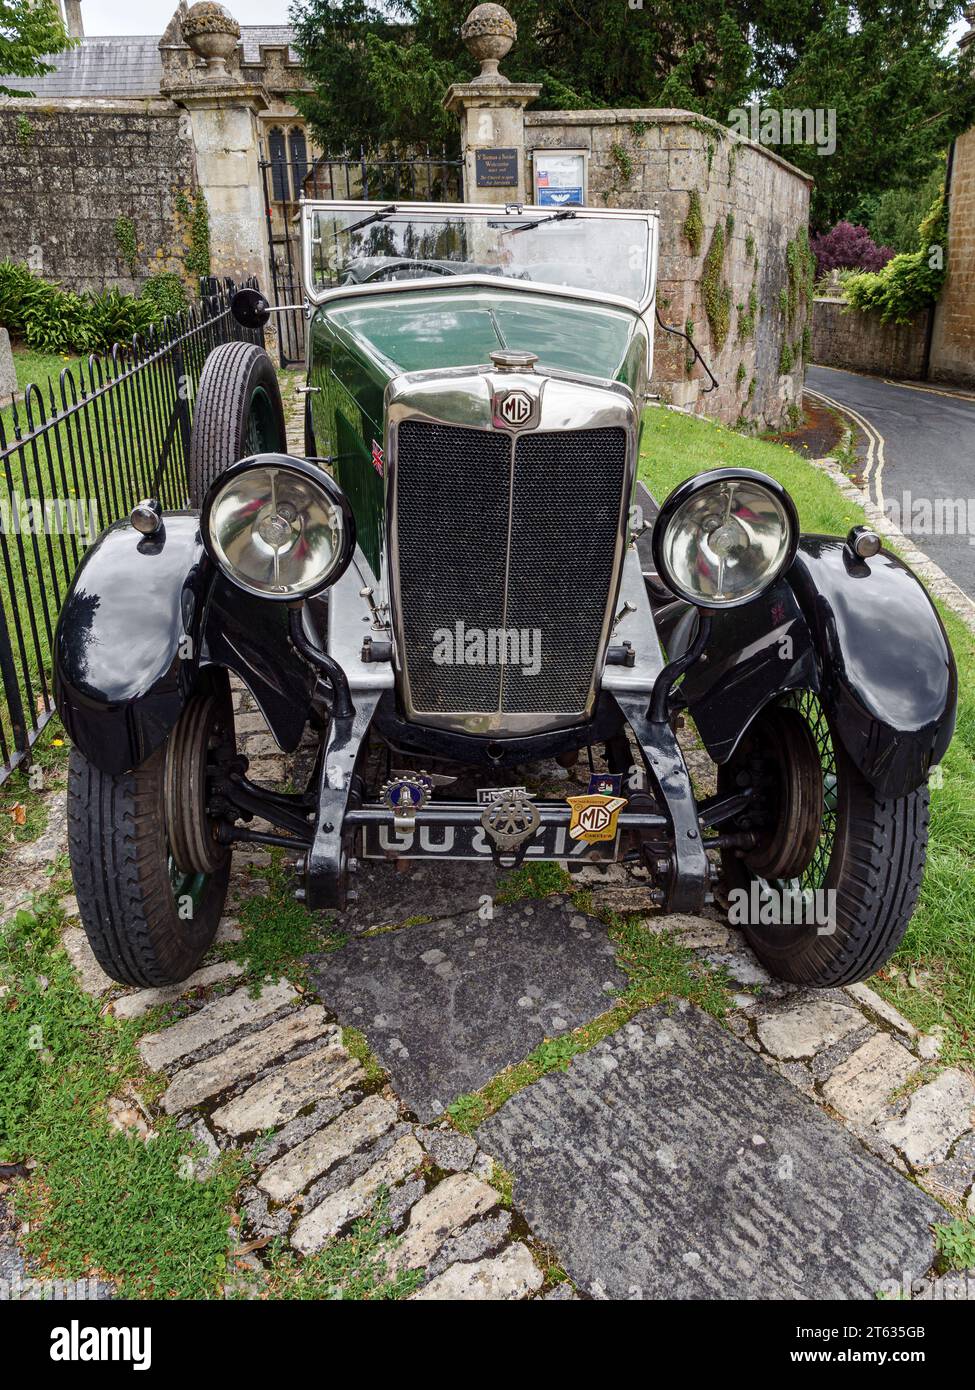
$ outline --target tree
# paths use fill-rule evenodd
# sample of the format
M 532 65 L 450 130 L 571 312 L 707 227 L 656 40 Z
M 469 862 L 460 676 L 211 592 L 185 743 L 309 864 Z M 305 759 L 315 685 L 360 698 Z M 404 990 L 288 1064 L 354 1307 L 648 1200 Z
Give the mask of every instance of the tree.
M 854 213 L 864 198 L 923 181 L 952 138 L 975 120 L 975 43 L 965 55 L 948 48 L 948 34 L 962 13 L 961 0 L 681 0 L 612 0 L 509 0 L 507 6 L 518 25 L 518 40 L 502 67 L 510 79 L 542 83 L 537 109 L 680 107 L 730 123 L 732 111 L 752 102 L 779 108 L 836 112 L 836 150 L 826 157 L 814 145 L 772 144 L 782 155 L 814 176 L 813 225 L 822 231 Z M 458 35 L 467 6 L 448 0 L 293 0 L 296 42 L 314 89 L 299 101 L 321 143 L 333 150 L 360 143 L 370 150 L 394 143 L 458 142 L 457 121 L 441 109 L 449 83 L 471 79 L 476 69 Z
M 66 33 L 59 9 L 54 0 L 0 0 L 0 76 L 33 77 L 53 70 L 52 65 L 42 61 L 44 55 L 60 52 L 73 44 Z M 33 94 L 9 88 L 0 82 L 0 96 L 24 97 Z
M 816 178 L 812 204 L 812 224 L 822 231 L 842 219 L 860 220 L 866 199 L 892 188 L 912 188 L 928 179 L 951 140 L 975 121 L 975 45 L 964 54 L 948 49 L 948 34 L 963 8 L 953 0 L 859 0 L 856 5 L 827 0 L 819 24 L 809 35 L 779 87 L 766 93 L 766 100 L 787 109 L 825 108 L 836 112 L 836 151 L 824 158 L 811 146 L 782 147 L 779 152 Z

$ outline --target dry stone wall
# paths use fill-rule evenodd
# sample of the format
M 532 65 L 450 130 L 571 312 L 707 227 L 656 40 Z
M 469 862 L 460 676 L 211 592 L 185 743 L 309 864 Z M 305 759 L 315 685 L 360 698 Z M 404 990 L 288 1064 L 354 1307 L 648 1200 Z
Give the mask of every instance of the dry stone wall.
M 926 310 L 906 325 L 883 323 L 878 313 L 852 309 L 843 298 L 816 298 L 813 311 L 812 360 L 818 364 L 901 378 L 918 379 L 924 375 L 925 346 L 929 314 Z
M 948 251 L 948 274 L 936 311 L 930 358 L 930 377 L 934 379 L 975 387 L 975 127 L 959 137 L 955 144 L 951 185 Z
M 186 114 L 169 101 L 59 102 L 56 107 L 42 101 L 0 102 L 0 256 L 27 263 L 36 272 L 71 289 L 138 291 L 149 275 L 173 270 L 192 282 L 185 261 L 191 238 L 193 195 L 196 183 L 195 152 Z

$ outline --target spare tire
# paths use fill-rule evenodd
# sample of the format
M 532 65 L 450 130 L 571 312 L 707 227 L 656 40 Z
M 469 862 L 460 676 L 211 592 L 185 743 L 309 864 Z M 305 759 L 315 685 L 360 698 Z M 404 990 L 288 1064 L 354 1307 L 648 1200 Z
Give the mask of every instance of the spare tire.
M 201 376 L 192 428 L 188 472 L 190 505 L 198 509 L 214 480 L 233 463 L 257 453 L 287 453 L 287 438 L 283 402 L 273 361 L 263 348 L 245 341 L 219 345 L 207 356 Z

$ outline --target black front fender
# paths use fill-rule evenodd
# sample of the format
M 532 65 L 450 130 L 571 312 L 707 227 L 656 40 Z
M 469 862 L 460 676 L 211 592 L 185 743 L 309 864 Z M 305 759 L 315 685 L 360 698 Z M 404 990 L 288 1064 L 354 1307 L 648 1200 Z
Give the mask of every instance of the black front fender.
M 931 767 L 941 760 L 953 734 L 957 699 L 957 672 L 947 635 L 926 590 L 908 567 L 886 551 L 865 562 L 854 558 L 840 538 L 803 535 L 794 564 L 786 576 L 754 602 L 738 609 L 712 612 L 712 632 L 703 660 L 688 671 L 681 689 L 710 756 L 718 764 L 729 760 L 744 734 L 765 705 L 790 690 L 809 689 L 818 693 L 849 756 L 883 797 L 902 796 L 924 783 Z M 672 658 L 690 643 L 692 612 L 683 603 L 657 608 L 658 631 Z
M 99 769 L 114 775 L 142 763 L 164 742 L 192 693 L 206 680 L 207 668 L 220 667 L 236 673 L 248 685 L 280 746 L 288 752 L 297 746 L 309 715 L 313 675 L 289 645 L 286 609 L 235 590 L 209 563 L 201 541 L 197 513 L 167 514 L 159 534 L 144 538 L 125 520 L 108 529 L 79 565 L 59 618 L 53 651 L 56 706 L 72 741 Z
M 957 669 L 947 634 L 927 592 L 910 568 L 886 550 L 866 561 L 855 558 L 843 541 L 833 537 L 805 536 L 788 578 L 807 622 L 820 659 L 822 697 L 848 754 L 883 797 L 903 796 L 925 782 L 930 769 L 943 758 L 954 731 L 957 703 Z

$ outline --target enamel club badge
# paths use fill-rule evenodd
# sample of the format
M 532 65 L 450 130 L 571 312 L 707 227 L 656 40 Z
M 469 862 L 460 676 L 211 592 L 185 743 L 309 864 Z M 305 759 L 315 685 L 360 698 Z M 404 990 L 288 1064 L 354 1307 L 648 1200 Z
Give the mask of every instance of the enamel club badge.
M 571 810 L 569 833 L 571 839 L 588 843 L 611 840 L 615 838 L 619 813 L 627 799 L 620 796 L 584 795 L 566 798 Z

